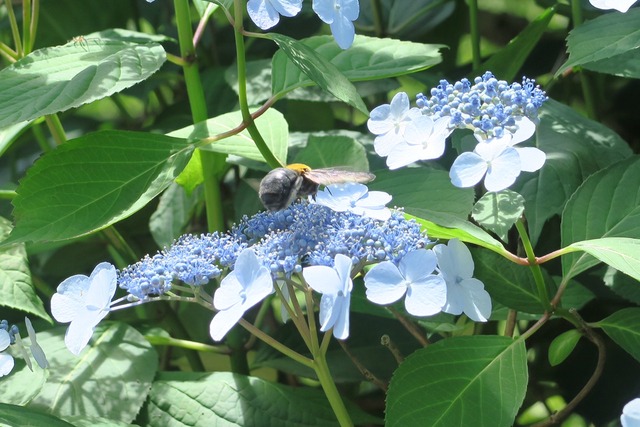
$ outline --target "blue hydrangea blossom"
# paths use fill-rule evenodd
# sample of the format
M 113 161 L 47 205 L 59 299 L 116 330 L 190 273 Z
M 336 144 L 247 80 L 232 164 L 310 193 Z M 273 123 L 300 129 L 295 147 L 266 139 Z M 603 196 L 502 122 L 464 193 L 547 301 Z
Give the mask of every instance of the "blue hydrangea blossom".
M 355 36 L 355 30 L 353 22 L 359 17 L 359 4 L 358 0 L 313 0 L 312 7 L 314 11 L 322 21 L 330 25 L 331 31 L 339 47 L 343 49 L 348 49 L 353 43 Z
M 350 294 L 353 287 L 351 275 L 352 262 L 350 258 L 339 253 L 335 258 L 334 268 L 323 266 L 313 266 L 305 268 L 302 273 L 305 280 L 312 289 L 322 294 L 320 305 L 319 319 L 320 323 L 320 331 L 325 332 L 333 328 L 333 334 L 335 338 L 343 340 L 349 337 L 349 320 Z
M 635 398 L 626 404 L 623 408 L 622 414 L 620 418 L 621 423 L 623 427 L 636 427 L 640 426 L 640 398 Z
M 433 249 L 437 257 L 439 270 L 447 285 L 447 299 L 442 311 L 452 314 L 458 315 L 463 313 L 476 322 L 486 322 L 491 314 L 492 305 L 490 296 L 484 289 L 484 285 L 480 280 L 473 278 L 474 263 L 468 248 L 459 239 L 452 239 L 446 244 L 436 245 Z
M 302 0 L 249 0 L 247 4 L 247 10 L 250 18 L 257 26 L 263 30 L 266 30 L 271 28 L 278 24 L 281 15 L 287 17 L 292 17 L 297 15 L 302 9 Z
M 219 288 L 214 293 L 213 305 L 219 311 L 214 317 L 210 324 L 210 334 L 213 340 L 220 341 L 226 334 L 240 319 L 246 311 L 261 301 L 273 291 L 273 282 L 270 272 L 260 261 L 252 249 L 248 248 L 242 251 L 238 257 L 233 270 L 222 281 Z
M 2 353 L 11 345 L 11 340 L 9 332 L 4 329 L 0 329 L 0 377 L 8 375 L 13 369 L 15 363 L 13 358 L 10 354 Z
M 385 206 L 390 202 L 392 198 L 388 193 L 379 191 L 368 191 L 368 187 L 363 184 L 350 182 L 352 183 L 335 184 L 327 186 L 316 194 L 315 198 L 315 202 L 321 205 L 326 206 L 335 211 L 340 212 L 348 211 L 375 219 L 385 221 L 391 217 L 391 211 Z
M 385 305 L 394 303 L 406 294 L 405 305 L 407 312 L 415 316 L 431 316 L 441 311 L 446 302 L 447 290 L 446 284 L 442 276 L 434 274 L 437 260 L 432 250 L 421 249 L 410 252 L 402 258 L 397 266 L 388 260 L 377 264 L 367 272 L 364 278 L 367 299 L 377 304 Z
M 57 291 L 51 299 L 51 309 L 53 317 L 60 323 L 70 323 L 65 336 L 65 343 L 68 349 L 75 355 L 79 355 L 89 341 L 97 324 L 109 313 L 111 301 L 115 293 L 117 273 L 115 267 L 108 263 L 99 263 L 89 277 L 82 275 L 77 275 L 67 278 L 57 287 Z

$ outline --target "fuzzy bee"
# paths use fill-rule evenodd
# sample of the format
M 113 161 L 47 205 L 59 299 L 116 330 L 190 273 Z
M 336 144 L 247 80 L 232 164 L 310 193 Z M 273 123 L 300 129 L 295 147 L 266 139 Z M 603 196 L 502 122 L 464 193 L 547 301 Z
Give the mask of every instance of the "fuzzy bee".
M 259 197 L 266 209 L 273 211 L 285 209 L 297 198 L 304 198 L 310 195 L 314 196 L 317 192 L 319 185 L 327 185 L 350 182 L 365 183 L 373 180 L 376 176 L 367 172 L 357 172 L 345 170 L 328 168 L 312 169 L 305 164 L 295 163 L 283 168 L 277 168 L 269 172 L 261 181 L 259 191 Z

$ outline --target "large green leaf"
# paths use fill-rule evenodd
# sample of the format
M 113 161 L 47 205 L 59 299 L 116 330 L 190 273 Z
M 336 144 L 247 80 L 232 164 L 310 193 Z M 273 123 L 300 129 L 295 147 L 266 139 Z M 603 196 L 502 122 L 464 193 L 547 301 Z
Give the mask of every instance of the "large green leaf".
M 616 312 L 613 314 L 597 323 L 605 332 L 611 338 L 638 361 L 640 362 L 640 308 L 628 308 Z
M 77 357 L 68 351 L 64 343 L 65 328 L 57 328 L 38 333 L 38 341 L 47 356 L 49 362 L 48 377 L 33 398 L 34 376 L 41 375 L 43 371 L 35 367 L 36 372 L 31 372 L 25 366 L 0 382 L 0 392 L 5 403 L 24 404 L 31 408 L 42 410 L 57 416 L 80 415 L 108 418 L 123 422 L 132 422 L 146 398 L 157 368 L 157 355 L 151 345 L 145 341 L 142 335 L 126 324 L 106 322 L 98 326 L 88 347 Z
M 122 40 L 123 34 L 117 32 L 118 39 L 108 37 L 114 32 L 105 32 L 67 43 L 63 46 L 40 49 L 0 71 L 0 128 L 19 122 L 67 110 L 116 93 L 144 80 L 157 71 L 166 59 L 165 51 L 160 44 L 151 41 L 141 44 Z M 138 37 L 146 37 L 143 33 Z
M 175 183 L 169 186 L 161 195 L 156 209 L 149 219 L 149 229 L 154 240 L 160 248 L 171 245 L 183 232 L 186 226 L 191 219 L 191 215 L 197 203 L 202 198 L 202 192 L 195 191 L 188 195 L 185 188 Z
M 571 67 L 580 66 L 597 71 L 628 77 L 640 78 L 640 57 L 638 49 L 640 45 L 640 9 L 634 8 L 623 14 L 615 13 L 605 14 L 595 19 L 588 21 L 571 31 L 567 39 L 569 59 L 556 73 L 556 77 Z
M 147 426 L 178 426 L 207 427 L 215 425 L 226 426 L 280 426 L 284 427 L 303 426 L 316 427 L 337 425 L 337 421 L 323 392 L 318 388 L 291 387 L 266 381 L 259 378 L 224 372 L 211 373 L 167 372 L 159 375 L 152 388 L 148 405 L 143 415 Z M 381 420 L 367 414 L 352 404 L 347 404 L 348 409 L 353 421 L 357 424 L 381 424 Z
M 300 42 L 327 60 L 350 81 L 359 81 L 379 79 L 408 74 L 426 69 L 441 62 L 441 56 L 439 52 L 443 45 L 433 45 L 386 39 L 381 39 L 357 35 L 353 45 L 347 50 L 340 49 L 331 36 L 312 37 Z M 273 56 L 272 67 L 272 89 L 274 94 L 281 94 L 292 90 L 296 88 L 313 84 L 312 78 L 308 77 L 282 52 L 278 52 Z
M 450 215 L 462 220 L 467 218 L 473 205 L 474 194 L 473 189 L 461 189 L 453 186 L 446 171 L 429 168 L 406 168 L 395 171 L 384 170 L 376 171 L 377 179 L 370 184 L 371 189 L 386 191 L 393 196 L 391 204 L 405 209 L 406 212 L 418 215 L 417 209 L 422 209 L 434 212 Z
M 499 192 L 487 192 L 477 201 L 472 210 L 472 217 L 478 224 L 488 230 L 493 232 L 503 240 L 508 242 L 508 232 L 521 216 L 524 210 L 524 198 L 519 194 L 507 189 Z
M 306 147 L 299 151 L 292 162 L 306 164 L 313 168 L 336 167 L 344 167 L 356 171 L 369 171 L 369 164 L 364 147 L 354 139 L 343 135 L 327 135 L 321 136 L 309 135 Z
M 550 218 L 561 213 L 566 202 L 589 175 L 631 155 L 632 153 L 627 143 L 614 132 L 602 124 L 589 120 L 574 110 L 550 99 L 545 104 L 540 111 L 540 121 L 536 133 L 536 146 L 546 153 L 547 159 L 541 170 L 535 173 L 523 173 L 512 188 L 525 198 L 525 211 L 532 241 L 537 242 L 545 222 Z
M 566 248 L 571 251 L 578 250 L 586 252 L 599 260 L 632 277 L 640 282 L 640 239 L 635 239 L 619 237 L 610 237 L 598 239 L 582 241 L 574 243 Z M 564 275 L 568 277 L 574 276 L 578 268 L 569 268 L 569 271 Z
M 271 107 L 255 120 L 256 126 L 273 154 L 282 162 L 286 161 L 288 145 L 288 125 L 282 114 Z M 174 137 L 185 138 L 193 142 L 231 131 L 242 123 L 242 114 L 237 111 L 218 116 L 196 124 L 172 132 L 166 135 Z M 241 132 L 216 141 L 208 145 L 201 147 L 201 149 L 219 153 L 235 155 L 258 161 L 265 162 L 264 158 L 256 146 L 254 141 L 246 129 Z
M 523 341 L 499 336 L 470 336 L 444 339 L 414 353 L 401 364 L 391 381 L 387 395 L 386 426 L 427 426 L 434 427 L 465 426 L 488 427 L 511 426 L 524 399 L 528 380 L 525 345 Z
M 167 187 L 185 166 L 194 148 L 183 140 L 155 134 L 120 131 L 103 131 L 86 135 L 68 142 L 40 158 L 30 169 L 17 190 L 18 196 L 13 200 L 16 225 L 6 242 L 33 241 L 52 241 L 68 239 L 87 234 L 106 227 L 136 212 Z
M 607 237 L 619 237 L 640 238 L 640 163 L 640 156 L 634 156 L 611 166 L 590 176 L 567 203 L 562 216 L 561 234 L 563 247 L 576 242 Z M 563 272 L 565 276 L 572 277 L 599 262 L 591 256 L 579 253 L 572 253 L 562 257 Z
M 4 426 L 38 426 L 59 427 L 74 427 L 74 425 L 48 414 L 28 408 L 22 406 L 0 403 L 0 424 Z
M 3 296 L 0 301 L 0 305 L 20 310 L 25 312 L 34 314 L 49 321 L 52 321 L 45 309 L 41 299 L 37 295 L 32 283 L 27 254 L 24 243 L 16 243 L 14 244 L 0 247 L 0 292 Z M 9 234 L 11 230 L 11 223 L 4 218 L 0 217 L 0 241 L 4 240 Z
M 502 79 L 509 81 L 514 79 L 524 63 L 529 57 L 532 51 L 546 30 L 552 18 L 555 14 L 555 8 L 552 7 L 547 9 L 523 30 L 503 48 L 493 55 L 486 61 L 482 65 L 476 72 L 482 73 L 486 70 L 490 70 L 497 76 Z

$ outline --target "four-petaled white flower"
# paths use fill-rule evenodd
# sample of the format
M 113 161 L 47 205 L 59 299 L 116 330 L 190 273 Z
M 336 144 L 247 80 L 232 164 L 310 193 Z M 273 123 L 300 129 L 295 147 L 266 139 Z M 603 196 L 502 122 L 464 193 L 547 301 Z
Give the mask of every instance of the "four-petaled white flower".
M 628 10 L 637 0 L 589 0 L 592 5 L 597 8 L 606 10 L 611 9 L 615 9 L 623 13 L 627 12 Z
M 349 337 L 349 317 L 350 295 L 353 285 L 351 277 L 352 260 L 348 257 L 339 253 L 335 258 L 334 263 L 334 268 L 326 266 L 314 266 L 303 268 L 303 277 L 312 289 L 322 294 L 319 311 L 320 331 L 325 332 L 333 328 L 333 334 L 335 338 L 343 340 Z
M 430 250 L 420 249 L 408 253 L 403 257 L 398 266 L 389 261 L 382 262 L 374 266 L 364 277 L 367 298 L 374 303 L 383 305 L 390 304 L 398 300 L 406 293 L 405 306 L 408 313 L 417 316 L 431 316 L 441 311 L 446 302 L 447 290 L 446 283 L 440 275 L 434 274 L 437 260 L 435 254 Z
M 0 353 L 0 377 L 8 375 L 12 370 L 14 366 L 14 358 L 9 354 Z M 8 348 L 11 342 L 10 334 L 4 329 L 0 329 L 0 352 L 2 352 Z
M 492 304 L 490 296 L 484 289 L 484 285 L 480 280 L 473 278 L 474 262 L 468 249 L 459 239 L 451 239 L 447 245 L 443 244 L 437 245 L 433 249 L 437 257 L 439 270 L 446 282 L 447 288 L 447 299 L 443 308 L 444 312 L 456 315 L 463 313 L 474 321 L 483 322 L 487 321 L 491 313 Z
M 345 49 L 349 48 L 352 44 L 355 36 L 355 31 L 353 22 L 359 17 L 359 4 L 358 0 L 313 0 L 312 7 L 314 11 L 322 21 L 330 25 L 331 31 L 336 41 L 340 48 Z
M 367 125 L 370 132 L 377 136 L 374 141 L 374 147 L 377 154 L 382 157 L 389 156 L 397 145 L 403 141 L 406 127 L 415 119 L 422 116 L 421 111 L 417 108 L 410 108 L 410 104 L 408 96 L 405 92 L 400 92 L 393 97 L 391 104 L 384 104 L 377 107 L 371 111 Z
M 252 249 L 248 248 L 242 251 L 235 262 L 234 270 L 222 280 L 220 286 L 215 292 L 213 302 L 214 307 L 219 310 L 210 323 L 210 334 L 213 340 L 220 341 L 233 326 L 239 321 L 246 311 L 261 301 L 273 291 L 273 281 L 269 269 L 260 263 L 258 258 Z
M 247 10 L 251 19 L 257 26 L 263 30 L 266 30 L 275 26 L 279 22 L 280 16 L 292 17 L 298 14 L 302 8 L 302 0 L 249 0 L 247 4 Z
M 340 212 L 349 211 L 359 215 L 366 216 L 383 221 L 389 219 L 391 215 L 390 211 L 385 205 L 390 202 L 392 197 L 387 193 L 379 191 L 373 191 L 369 192 L 367 187 L 363 184 L 349 182 L 351 183 L 333 184 L 326 187 L 321 191 L 316 194 L 315 199 L 316 203 L 326 206 L 335 211 Z
M 116 289 L 117 274 L 114 266 L 105 262 L 97 265 L 89 277 L 82 275 L 75 275 L 66 279 L 57 287 L 57 291 L 51 299 L 51 308 L 52 314 L 57 321 L 63 323 L 71 322 L 65 336 L 65 343 L 67 347 L 73 354 L 78 355 L 88 343 L 93 333 L 95 327 L 109 312 L 110 304 Z
M 636 427 L 640 426 L 640 398 L 635 398 L 626 404 L 623 408 L 622 414 L 620 418 L 622 427 Z
M 453 131 L 453 129 L 449 129 L 450 117 L 442 117 L 434 121 L 430 117 L 421 115 L 412 119 L 406 127 L 403 134 L 403 140 L 396 144 L 388 155 L 386 163 L 390 170 L 401 168 L 417 161 L 435 159 L 441 157 L 445 150 L 445 142 L 448 137 Z
M 546 159 L 544 152 L 534 147 L 515 147 L 515 145 L 530 138 L 535 131 L 535 124 L 526 118 L 521 118 L 516 122 L 519 126 L 518 131 L 512 134 L 507 132 L 500 138 L 495 137 L 488 140 L 483 140 L 477 135 L 478 143 L 473 152 L 466 152 L 457 157 L 450 169 L 450 179 L 455 186 L 464 188 L 473 186 L 479 182 L 485 177 L 484 184 L 488 191 L 493 192 L 504 190 L 513 184 L 522 171 L 533 172 L 540 169 L 543 165 Z

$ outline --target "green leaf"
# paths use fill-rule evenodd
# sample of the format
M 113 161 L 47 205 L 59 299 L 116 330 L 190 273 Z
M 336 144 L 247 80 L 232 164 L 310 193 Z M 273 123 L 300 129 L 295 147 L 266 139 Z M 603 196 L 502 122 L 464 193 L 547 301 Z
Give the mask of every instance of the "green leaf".
M 165 51 L 159 43 L 151 42 L 143 44 L 132 43 L 121 39 L 109 39 L 109 31 L 81 41 L 72 41 L 63 46 L 40 49 L 0 71 L 0 128 L 19 122 L 67 110 L 112 95 L 146 79 L 160 68 L 166 58 Z M 143 33 L 139 36 L 147 38 Z
M 561 234 L 562 238 L 562 246 L 567 246 L 575 242 L 606 237 L 619 237 L 640 238 L 640 175 L 640 156 L 634 156 L 611 166 L 590 176 L 575 193 L 566 205 L 562 218 Z M 568 277 L 572 277 L 599 263 L 593 257 L 583 254 L 568 254 L 562 258 L 563 274 Z
M 386 191 L 393 196 L 391 204 L 396 206 L 405 208 L 406 212 L 418 214 L 418 210 L 426 210 L 452 216 L 462 220 L 466 219 L 473 205 L 474 195 L 473 189 L 462 189 L 452 186 L 447 172 L 425 167 L 419 168 L 406 168 L 394 171 L 384 169 L 376 172 L 377 178 L 369 185 L 371 189 Z
M 313 168 L 340 167 L 346 167 L 350 170 L 359 171 L 369 171 L 369 164 L 364 147 L 354 139 L 346 136 L 339 135 L 323 136 L 309 135 L 307 146 L 296 154 L 293 163 L 301 163 L 306 164 Z
M 406 217 L 415 219 L 427 233 L 428 237 L 432 239 L 438 238 L 447 240 L 457 238 L 465 242 L 474 244 L 491 250 L 499 254 L 507 256 L 508 252 L 501 243 L 483 230 L 471 222 L 465 221 L 451 215 L 444 214 L 423 209 L 410 209 L 415 215 L 405 214 Z
M 474 206 L 472 212 L 472 217 L 478 224 L 491 231 L 497 234 L 502 240 L 507 241 L 508 232 L 511 228 L 521 216 L 524 211 L 524 198 L 519 194 L 510 190 L 504 190 L 496 193 L 494 192 L 485 193 Z
M 556 72 L 556 77 L 571 67 L 582 66 L 599 71 L 614 71 L 613 74 L 631 77 L 639 77 L 640 63 L 638 56 L 638 49 L 640 45 L 640 10 L 634 8 L 623 14 L 617 13 L 604 14 L 592 20 L 586 22 L 571 31 L 567 39 L 567 47 L 569 54 L 569 60 Z M 610 67 L 606 65 L 604 60 L 613 61 L 614 63 L 625 62 L 630 66 L 626 69 L 621 69 L 616 72 Z
M 201 197 L 201 192 L 195 192 L 187 196 L 185 189 L 177 184 L 173 183 L 164 192 L 161 196 L 158 205 L 156 209 L 149 219 L 149 229 L 154 240 L 160 248 L 171 245 L 182 233 L 191 218 L 191 214 Z
M 302 42 L 296 40 L 276 33 L 269 33 L 268 36 L 277 43 L 280 48 L 294 65 L 321 88 L 335 96 L 335 97 L 357 109 L 363 113 L 368 115 L 368 110 L 353 84 L 341 73 L 339 69 L 328 60 L 313 49 Z M 279 78 L 280 72 L 280 68 L 272 66 L 273 70 L 272 79 Z M 272 81 L 272 90 L 274 94 L 279 93 L 276 81 Z
M 516 264 L 490 251 L 482 250 L 473 250 L 473 257 L 475 264 L 475 272 L 474 276 L 483 282 L 487 291 L 493 299 L 510 308 L 527 313 L 544 314 L 545 308 L 540 299 L 532 272 L 528 267 Z M 551 294 L 552 279 L 545 274 L 545 284 L 547 288 L 547 293 Z
M 51 366 L 46 372 L 34 367 L 37 371 L 31 372 L 26 366 L 0 381 L 0 391 L 6 403 L 23 404 L 29 402 L 27 407 L 43 410 L 57 416 L 82 415 L 92 417 L 101 417 L 123 422 L 131 422 L 145 401 L 157 368 L 157 354 L 149 343 L 134 329 L 123 323 L 104 322 L 96 328 L 92 340 L 79 357 L 74 356 L 64 345 L 65 328 L 57 328 L 38 333 L 38 341 L 47 356 Z M 48 378 L 37 391 L 37 396 L 31 397 L 34 386 L 34 376 L 44 372 L 48 373 Z
M 540 122 L 536 131 L 536 146 L 545 152 L 547 159 L 542 169 L 535 173 L 523 173 L 511 189 L 525 197 L 525 209 L 532 242 L 537 242 L 546 220 L 561 213 L 567 201 L 589 175 L 631 155 L 629 145 L 614 132 L 602 124 L 589 120 L 574 110 L 550 99 L 546 102 L 540 111 Z
M 2 403 L 0 403 L 0 424 L 4 426 L 37 426 L 60 427 L 74 427 L 74 424 L 70 424 L 49 414 L 21 406 Z
M 436 427 L 463 426 L 488 427 L 511 426 L 524 399 L 528 378 L 524 341 L 498 336 L 470 336 L 444 339 L 414 353 L 405 360 L 396 371 L 390 384 L 387 396 L 386 426 L 425 426 Z
M 613 267 L 607 266 L 606 271 L 602 279 L 605 285 L 616 294 L 640 306 L 640 287 L 637 281 L 633 279 L 629 276 L 620 272 Z
M 586 252 L 601 261 L 630 276 L 640 281 L 640 239 L 636 239 L 616 237 L 604 238 L 577 242 L 570 245 L 568 249 L 580 250 Z M 575 269 L 571 268 L 565 277 L 570 277 L 575 274 Z
M 178 139 L 156 134 L 119 131 L 103 131 L 90 134 L 71 140 L 40 158 L 30 169 L 17 190 L 17 197 L 13 200 L 16 225 L 6 243 L 25 241 L 57 241 L 85 235 L 108 226 L 133 214 L 166 188 L 184 167 L 192 153 L 193 147 Z
M 271 107 L 255 120 L 256 126 L 273 154 L 281 161 L 286 162 L 288 143 L 288 125 L 282 114 Z M 242 116 L 240 112 L 236 111 L 212 118 L 205 121 L 172 132 L 166 135 L 174 137 L 185 138 L 192 142 L 219 135 L 237 128 L 242 122 Z M 218 153 L 235 155 L 262 162 L 266 161 L 246 129 L 239 133 L 216 141 L 200 148 L 204 150 L 213 151 Z
M 640 308 L 627 308 L 618 311 L 597 323 L 605 332 L 610 338 L 640 362 Z
M 578 342 L 582 336 L 580 332 L 574 329 L 572 329 L 561 334 L 554 339 L 549 346 L 548 358 L 551 366 L 556 366 L 562 363 L 573 351 Z
M 0 129 L 0 157 L 5 152 L 18 137 L 21 134 L 32 124 L 28 121 L 22 121 L 24 122 L 19 122 Z
M 26 249 L 24 243 L 15 243 L 15 244 L 4 246 L 0 246 L 0 292 L 3 296 L 0 301 L 0 305 L 7 307 L 12 308 L 36 315 L 45 320 L 52 322 L 44 307 L 42 301 L 37 295 L 32 283 Z M 11 223 L 7 219 L 0 217 L 0 241 L 4 240 L 9 234 L 11 230 Z
M 442 59 L 438 50 L 444 46 L 424 44 L 388 39 L 382 39 L 357 35 L 353 45 L 347 50 L 340 49 L 331 36 L 320 36 L 306 39 L 300 42 L 328 61 L 350 81 L 360 81 L 380 79 L 408 74 L 423 70 L 440 63 Z M 310 78 L 293 63 L 284 52 L 279 51 L 274 55 L 272 63 L 272 90 L 274 95 L 280 95 L 299 87 L 311 85 L 315 79 Z
M 545 32 L 551 20 L 555 14 L 555 8 L 552 7 L 547 9 L 533 21 L 503 48 L 493 55 L 486 61 L 474 75 L 484 72 L 486 70 L 490 70 L 497 76 L 507 81 L 512 81 L 516 76 Z
M 259 378 L 224 372 L 209 373 L 175 372 L 167 372 L 159 375 L 152 388 L 148 405 L 143 415 L 148 426 L 188 425 L 194 427 L 208 427 L 213 425 L 258 426 L 335 426 L 337 421 L 323 392 L 318 388 L 291 387 L 269 382 Z M 381 420 L 365 413 L 355 405 L 346 403 L 353 421 L 357 424 L 382 424 Z

